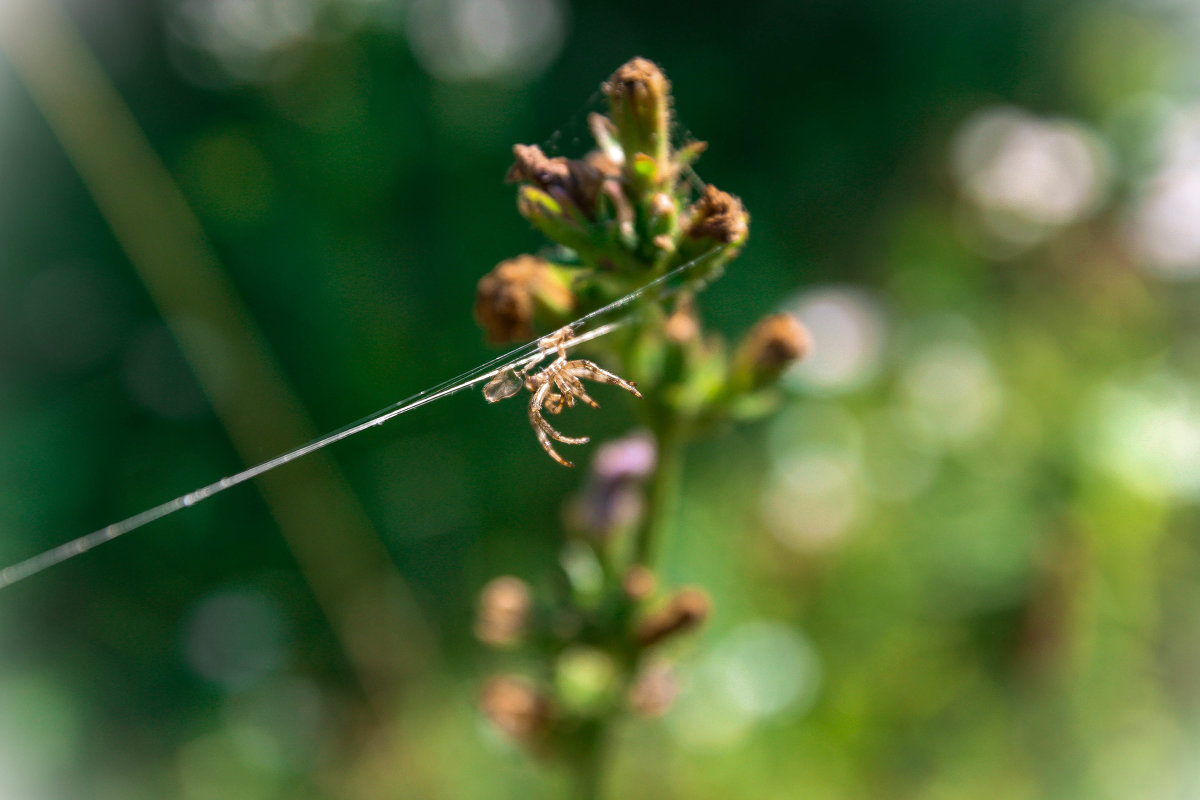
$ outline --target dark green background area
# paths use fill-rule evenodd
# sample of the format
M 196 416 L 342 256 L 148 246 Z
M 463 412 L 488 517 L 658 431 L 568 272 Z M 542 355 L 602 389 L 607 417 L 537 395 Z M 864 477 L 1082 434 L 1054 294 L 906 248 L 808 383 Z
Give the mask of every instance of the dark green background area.
M 1144 269 L 1122 238 L 1169 113 L 1196 104 L 1193 12 L 1134 2 L 771 2 L 722 5 L 571 1 L 562 46 L 544 69 L 511 78 L 454 82 L 430 76 L 406 40 L 405 4 L 385 0 L 348 31 L 295 43 L 277 81 L 236 81 L 199 56 L 187 79 L 177 67 L 165 0 L 73 0 L 66 10 L 187 200 L 317 430 L 331 430 L 493 357 L 471 316 L 475 281 L 500 260 L 542 247 L 503 180 L 514 143 L 560 143 L 571 156 L 602 79 L 635 54 L 656 60 L 671 78 L 681 132 L 709 143 L 697 173 L 743 200 L 753 219 L 747 250 L 700 299 L 705 322 L 731 339 L 809 290 L 848 286 L 873 297 L 884 326 L 878 366 L 865 383 L 833 390 L 789 378 L 777 419 L 717 431 L 690 450 L 682 501 L 662 565 L 664 583 L 704 585 L 717 609 L 706 631 L 674 654 L 685 677 L 679 709 L 621 729 L 611 778 L 614 798 L 1187 798 L 1200 789 L 1199 557 L 1194 460 L 1168 446 L 1200 431 L 1200 338 L 1194 281 L 1167 281 Z M 559 797 L 561 783 L 483 727 L 472 705 L 490 671 L 522 666 L 484 651 L 470 634 L 477 591 L 490 577 L 511 572 L 547 589 L 560 546 L 563 503 L 584 478 L 591 444 L 574 472 L 559 468 L 537 447 L 519 400 L 489 406 L 473 391 L 432 404 L 326 451 L 363 507 L 426 631 L 368 630 L 406 655 L 392 703 L 370 706 L 356 667 L 253 484 L 245 485 L 0 592 L 0 798 Z M 139 278 L 5 52 L 0 52 L 0 565 L 11 563 L 244 468 Z M 974 113 L 1005 105 L 1086 128 L 1107 152 L 1108 180 L 1096 209 L 999 258 L 971 242 L 972 203 L 950 168 L 954 136 Z M 983 356 L 1000 398 L 985 431 L 962 439 L 912 440 L 899 420 L 910 404 L 954 396 L 955 384 L 913 386 L 912 357 L 949 343 Z M 798 498 L 828 474 L 788 470 L 829 456 L 848 471 L 850 519 L 827 539 L 788 543 L 767 511 L 799 473 Z M 631 409 L 611 393 L 601 412 L 574 411 L 561 427 L 602 443 L 632 426 Z M 208 631 L 211 656 L 245 670 L 217 680 L 196 667 L 195 642 Z M 918 461 L 931 475 L 908 487 Z

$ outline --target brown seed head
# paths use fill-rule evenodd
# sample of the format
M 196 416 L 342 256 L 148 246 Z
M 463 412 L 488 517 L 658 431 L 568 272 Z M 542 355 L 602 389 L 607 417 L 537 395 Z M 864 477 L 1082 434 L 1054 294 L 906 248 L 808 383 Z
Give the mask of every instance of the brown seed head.
M 481 278 L 477 286 L 474 314 L 490 342 L 494 344 L 528 340 L 534 336 L 534 318 L 539 304 L 552 309 L 569 310 L 574 306 L 574 297 L 565 284 L 558 278 L 549 262 L 533 256 L 523 255 L 500 263 L 492 271 Z
M 758 322 L 748 335 L 743 345 L 744 357 L 753 368 L 759 371 L 778 373 L 795 362 L 805 358 L 810 348 L 810 336 L 804 325 L 791 314 L 782 313 L 769 316 Z
M 544 189 L 548 186 L 569 181 L 570 173 L 564 157 L 551 158 L 546 156 L 539 146 L 517 144 L 513 146 L 514 162 L 506 176 L 507 182 L 528 182 Z
M 526 145 L 516 144 L 513 149 L 515 160 L 506 177 L 506 181 L 529 183 L 546 192 L 561 202 L 568 199 L 589 218 L 594 218 L 596 197 L 603 178 L 602 171 L 589 161 L 570 160 L 563 157 L 550 158 L 536 145 Z
M 637 628 L 635 638 L 644 647 L 652 646 L 671 636 L 696 628 L 707 618 L 711 605 L 708 595 L 701 590 L 691 587 L 682 589 L 673 596 L 665 607 L 645 618 Z
M 617 69 L 607 82 L 603 83 L 602 90 L 611 104 L 615 106 L 621 103 L 630 103 L 636 107 L 649 108 L 669 101 L 671 86 L 662 70 L 653 62 L 641 57 L 635 57 Z
M 528 585 L 522 580 L 513 576 L 500 576 L 489 582 L 480 593 L 475 630 L 476 636 L 484 643 L 498 647 L 508 647 L 518 643 L 526 631 L 532 606 L 532 595 Z
M 710 184 L 705 187 L 702 197 L 688 208 L 687 236 L 694 239 L 711 239 L 724 244 L 742 241 L 748 236 L 749 216 L 738 198 L 719 190 Z
M 529 743 L 547 731 L 552 716 L 551 705 L 548 699 L 522 678 L 511 676 L 494 676 L 484 685 L 479 698 L 480 708 L 496 727 L 509 737 L 524 743 Z

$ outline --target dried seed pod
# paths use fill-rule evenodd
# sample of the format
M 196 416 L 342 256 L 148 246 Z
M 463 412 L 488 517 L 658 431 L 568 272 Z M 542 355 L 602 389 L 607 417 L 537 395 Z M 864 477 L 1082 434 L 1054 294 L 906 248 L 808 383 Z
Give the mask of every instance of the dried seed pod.
M 505 178 L 510 182 L 524 182 L 536 187 L 563 204 L 571 204 L 590 220 L 595 218 L 596 200 L 604 175 L 594 164 L 588 161 L 570 160 L 563 157 L 549 157 L 536 145 L 526 145 L 516 144 L 513 149 L 515 161 Z
M 533 743 L 549 730 L 552 716 L 552 707 L 549 699 L 523 678 L 515 676 L 494 676 L 484 685 L 479 698 L 480 709 L 497 728 L 512 739 L 527 744 Z
M 739 198 L 719 190 L 709 183 L 705 188 L 701 198 L 688 207 L 685 231 L 687 238 L 707 243 L 711 246 L 722 245 L 741 245 L 748 236 L 749 216 Z
M 805 357 L 810 349 L 810 336 L 804 325 L 791 314 L 781 313 L 766 317 L 754 326 L 744 339 L 733 359 L 733 385 L 735 390 L 746 391 L 758 389 L 775 381 L 789 366 Z
M 513 576 L 500 576 L 490 581 L 480 593 L 474 634 L 484 643 L 498 647 L 510 647 L 520 642 L 526 632 L 532 607 L 532 594 L 526 582 Z
M 669 601 L 666 606 L 643 619 L 635 631 L 635 639 L 644 647 L 652 646 L 671 636 L 696 628 L 707 618 L 711 605 L 708 595 L 700 589 L 690 587 L 679 590 Z
M 566 279 L 549 261 L 529 255 L 523 255 L 502 262 L 480 279 L 477 287 L 474 314 L 490 342 L 494 344 L 528 340 L 533 337 L 535 321 L 558 322 L 575 307 L 575 297 Z

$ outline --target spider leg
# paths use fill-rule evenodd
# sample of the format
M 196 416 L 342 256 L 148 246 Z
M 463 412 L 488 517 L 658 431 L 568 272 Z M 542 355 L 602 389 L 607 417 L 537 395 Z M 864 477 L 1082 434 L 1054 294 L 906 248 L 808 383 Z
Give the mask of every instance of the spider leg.
M 545 431 L 535 426 L 535 433 L 541 445 L 550 457 L 560 464 L 569 468 L 574 466 L 573 462 L 567 460 L 557 453 Z
M 545 409 L 556 415 L 560 414 L 564 406 L 564 398 L 562 394 L 552 392 L 547 397 L 543 405 Z
M 530 402 L 528 417 L 530 422 L 534 429 L 540 444 L 553 459 L 566 466 L 574 465 L 562 458 L 554 449 L 550 439 L 554 439 L 567 444 L 584 444 L 590 441 L 590 437 L 569 437 L 565 436 L 552 427 L 544 418 L 541 413 L 541 407 L 548 401 L 551 385 L 549 380 L 541 381 Z
M 565 444 L 580 445 L 588 441 L 587 437 L 576 439 L 565 437 L 550 425 L 541 414 L 541 405 L 550 401 L 550 381 L 543 380 L 529 403 L 529 422 L 533 427 L 533 431 L 538 437 L 538 442 L 546 454 L 565 467 L 575 467 L 575 465 L 560 456 L 551 443 L 551 438 L 557 439 Z M 562 401 L 559 401 L 559 408 L 562 408 Z
M 573 407 L 576 397 L 583 399 L 595 408 L 595 403 L 588 398 L 583 390 L 582 384 L 564 371 L 560 369 L 555 371 L 553 375 L 553 380 L 564 398 L 568 407 Z
M 627 381 L 601 368 L 593 362 L 586 360 L 571 361 L 566 371 L 574 378 L 586 378 L 595 382 L 608 384 L 617 386 L 631 393 L 638 398 L 642 398 L 642 394 L 637 390 L 634 383 Z
M 529 414 L 530 420 L 535 428 L 544 432 L 553 439 L 566 444 L 585 444 L 590 441 L 590 437 L 570 437 L 566 436 L 552 427 L 548 421 L 544 419 L 540 413 L 540 409 L 531 407 Z
M 571 371 L 571 367 L 574 362 L 568 362 L 560 372 L 561 378 L 556 378 L 556 382 L 561 386 L 565 385 L 572 396 L 576 397 L 593 408 L 599 408 L 599 404 L 588 395 L 584 386 L 580 380 Z

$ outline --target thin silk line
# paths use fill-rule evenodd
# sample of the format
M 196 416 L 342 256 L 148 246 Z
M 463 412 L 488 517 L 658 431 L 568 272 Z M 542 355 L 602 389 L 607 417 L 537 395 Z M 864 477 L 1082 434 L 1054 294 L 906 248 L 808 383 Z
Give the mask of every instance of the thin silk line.
M 95 531 L 0 570 L 0 589 L 71 559 L 95 547 L 181 510 L 195 505 L 221 492 L 370 428 L 380 426 L 392 419 L 427 404 L 487 381 L 504 370 L 516 370 L 541 358 L 542 350 L 535 340 L 447 381 L 429 388 L 288 452 Z M 576 335 L 563 345 L 568 349 L 605 335 L 625 323 L 627 316 L 586 331 L 588 324 L 624 308 L 643 296 L 664 299 L 686 288 L 696 286 L 699 281 L 689 280 L 691 271 L 707 259 L 709 251 L 603 307 L 580 318 L 566 326 Z

